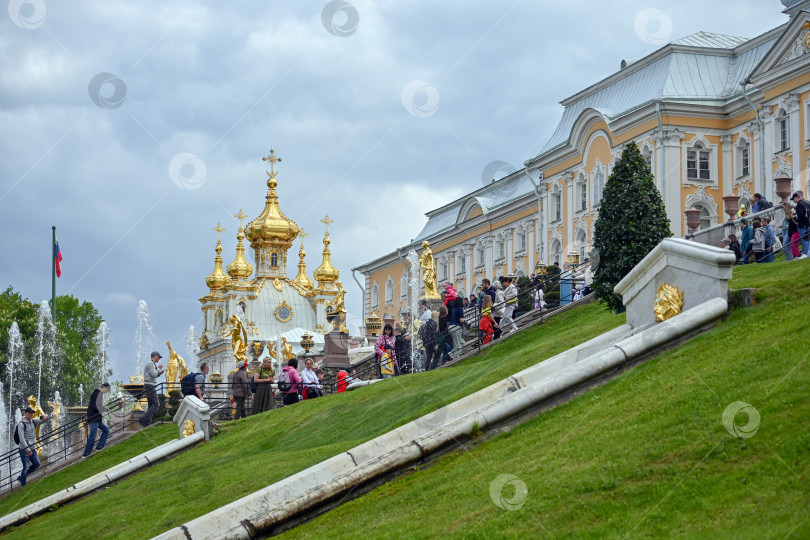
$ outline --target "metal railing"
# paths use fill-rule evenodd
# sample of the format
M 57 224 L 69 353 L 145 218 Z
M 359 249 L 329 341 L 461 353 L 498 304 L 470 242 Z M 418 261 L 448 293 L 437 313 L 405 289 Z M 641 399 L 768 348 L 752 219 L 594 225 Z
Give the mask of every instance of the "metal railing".
M 47 474 L 49 470 L 75 456 L 77 452 L 82 453 L 86 444 L 89 427 L 85 413 L 61 423 L 58 427 L 40 435 L 32 451 L 37 452 L 40 448 L 44 450 L 40 467 L 33 472 L 34 478 Z M 134 419 L 131 412 L 139 401 L 146 398 L 146 389 L 136 394 L 116 398 L 107 403 L 107 410 L 103 416 L 109 430 L 108 441 L 113 442 L 114 438 L 127 431 L 139 419 Z M 0 455 L 0 493 L 13 490 L 14 486 L 19 484 L 18 477 L 22 470 L 22 463 L 19 449 L 16 445 L 14 448 Z M 155 386 L 158 393 L 165 389 L 165 382 Z M 41 429 L 48 426 L 48 422 L 41 424 Z M 18 423 L 15 423 L 12 434 L 16 431 Z M 163 422 L 162 416 L 156 422 Z M 15 444 L 12 435 L 11 444 Z

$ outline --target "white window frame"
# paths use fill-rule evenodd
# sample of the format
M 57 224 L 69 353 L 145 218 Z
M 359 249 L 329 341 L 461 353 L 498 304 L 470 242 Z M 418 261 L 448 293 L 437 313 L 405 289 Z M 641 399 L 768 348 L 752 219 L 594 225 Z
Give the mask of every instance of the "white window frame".
M 408 295 L 409 284 L 408 273 L 404 271 L 400 278 L 400 290 L 401 288 L 400 297 L 402 299 L 407 299 Z
M 805 103 L 805 108 L 804 106 L 805 112 L 804 122 L 805 130 L 805 148 L 810 147 L 810 99 L 807 99 Z
M 518 236 L 519 240 L 518 244 L 520 248 L 519 249 L 520 252 L 526 251 L 527 247 L 527 232 L 525 229 L 518 232 Z
M 558 184 L 554 184 L 550 192 L 551 211 L 549 217 L 551 223 L 557 222 L 562 220 L 562 191 Z
M 734 148 L 736 155 L 736 169 L 738 173 L 735 178 L 745 178 L 751 176 L 751 144 L 749 139 L 742 134 Z
M 588 207 L 588 183 L 586 175 L 581 173 L 578 177 L 576 182 L 577 212 L 579 213 L 587 211 Z
M 379 310 L 379 286 L 375 281 L 371 293 L 371 310 Z
M 593 206 L 597 207 L 601 204 L 601 200 L 604 195 L 604 191 L 606 183 L 606 167 L 602 164 L 598 158 L 594 168 L 591 172 L 591 182 L 594 191 L 593 196 Z
M 562 242 L 556 238 L 551 241 L 549 254 L 550 255 L 549 264 L 551 264 L 555 261 L 562 265 L 564 261 L 562 261 Z
M 685 186 L 691 185 L 700 186 L 718 186 L 718 145 L 710 143 L 706 138 L 699 134 L 683 146 L 682 161 L 683 177 L 682 184 Z M 694 161 L 694 169 L 697 177 L 690 177 L 690 161 Z M 708 178 L 702 177 L 701 172 L 705 170 Z
M 774 121 L 774 132 L 776 153 L 791 149 L 790 148 L 790 114 L 784 109 L 780 109 L 777 114 Z
M 385 305 L 393 305 L 394 297 L 394 285 L 393 280 L 390 275 L 386 281 L 385 286 Z

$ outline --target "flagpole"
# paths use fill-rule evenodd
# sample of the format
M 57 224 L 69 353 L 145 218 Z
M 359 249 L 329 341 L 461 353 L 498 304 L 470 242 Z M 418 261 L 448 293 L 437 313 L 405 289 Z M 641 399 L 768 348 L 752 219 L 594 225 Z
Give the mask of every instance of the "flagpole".
M 52 289 L 51 310 L 54 321 L 56 316 L 55 310 L 56 282 L 56 253 L 54 252 L 56 244 L 56 227 L 52 225 L 52 246 L 51 251 L 52 273 Z

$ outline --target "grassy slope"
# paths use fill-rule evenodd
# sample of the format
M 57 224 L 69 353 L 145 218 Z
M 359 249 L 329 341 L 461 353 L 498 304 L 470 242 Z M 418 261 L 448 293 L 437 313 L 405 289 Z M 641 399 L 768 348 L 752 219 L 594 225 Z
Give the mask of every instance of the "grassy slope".
M 522 369 L 623 323 L 624 317 L 611 315 L 600 306 L 593 304 L 564 314 L 492 348 L 486 353 L 452 368 L 392 379 L 357 391 L 306 402 L 246 419 L 236 424 L 228 423 L 212 441 L 130 478 L 110 488 L 40 517 L 10 533 L 8 537 L 98 537 L 147 538 L 182 523 L 350 448 L 506 377 Z M 90 463 L 75 465 L 75 474 L 81 473 Z
M 807 360 L 810 287 L 810 260 L 736 268 L 732 287 L 760 287 L 758 306 L 732 312 L 726 321 L 682 347 L 669 352 L 564 405 L 547 412 L 504 435 L 445 458 L 433 466 L 394 481 L 287 533 L 287 537 L 354 538 L 360 529 L 366 537 L 538 537 L 618 538 L 675 537 L 724 538 L 810 538 L 810 433 L 806 427 L 810 411 L 810 364 Z M 738 400 L 752 404 L 762 416 L 757 433 L 748 439 L 732 437 L 721 423 L 725 407 Z M 498 507 L 490 499 L 490 485 L 499 474 L 514 474 L 525 483 L 529 492 L 521 509 L 509 512 Z M 514 486 L 502 491 L 507 501 L 516 495 Z M 740 413 L 736 422 L 743 426 L 748 420 Z

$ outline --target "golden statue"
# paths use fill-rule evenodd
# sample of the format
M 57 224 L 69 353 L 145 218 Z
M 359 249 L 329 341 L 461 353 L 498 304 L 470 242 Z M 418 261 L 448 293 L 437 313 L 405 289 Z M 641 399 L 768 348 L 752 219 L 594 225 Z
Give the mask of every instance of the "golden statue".
M 662 322 L 681 313 L 684 302 L 684 293 L 676 287 L 663 283 L 658 289 L 655 297 L 654 310 L 656 322 Z
M 179 390 L 178 382 L 189 372 L 188 368 L 184 360 L 177 352 L 173 350 L 169 341 L 165 342 L 169 350 L 170 356 L 166 366 L 166 396 L 172 390 Z
M 268 341 L 267 348 L 268 355 L 274 359 L 274 360 L 278 360 L 278 355 L 277 353 L 276 342 L 272 340 Z
M 233 314 L 228 321 L 232 329 L 230 333 L 232 344 L 234 357 L 237 363 L 246 362 L 247 360 L 247 335 L 244 327 L 241 321 L 237 315 Z
M 44 410 L 41 408 L 37 402 L 37 398 L 33 395 L 29 395 L 28 400 L 29 405 L 34 411 L 34 417 L 36 418 L 40 416 L 45 414 Z M 36 442 L 37 452 L 38 456 L 43 457 L 44 455 L 42 447 L 40 440 L 40 431 L 41 425 L 37 425 L 35 430 L 36 436 Z
M 345 326 L 346 318 L 345 298 L 346 292 L 340 281 L 336 281 L 335 285 L 338 291 L 336 295 L 327 305 L 327 313 L 335 316 L 331 323 L 335 329 L 342 333 L 346 333 L 348 331 Z
M 51 428 L 53 432 L 57 431 L 59 427 L 59 423 L 61 416 L 61 409 L 62 405 L 60 400 L 57 399 L 53 402 L 47 402 L 48 406 L 52 408 L 52 411 L 50 416 L 51 420 Z
M 420 265 L 422 272 L 422 276 L 425 289 L 425 298 L 430 299 L 439 299 L 440 297 L 437 289 L 435 267 L 435 263 L 429 243 L 423 240 L 422 245 L 424 251 L 420 259 Z
M 195 433 L 195 424 L 193 420 L 187 419 L 184 423 L 184 428 L 182 438 L 185 438 Z
M 285 363 L 292 359 L 298 356 L 293 352 L 292 347 L 287 341 L 285 337 L 282 337 L 282 352 L 283 360 Z

